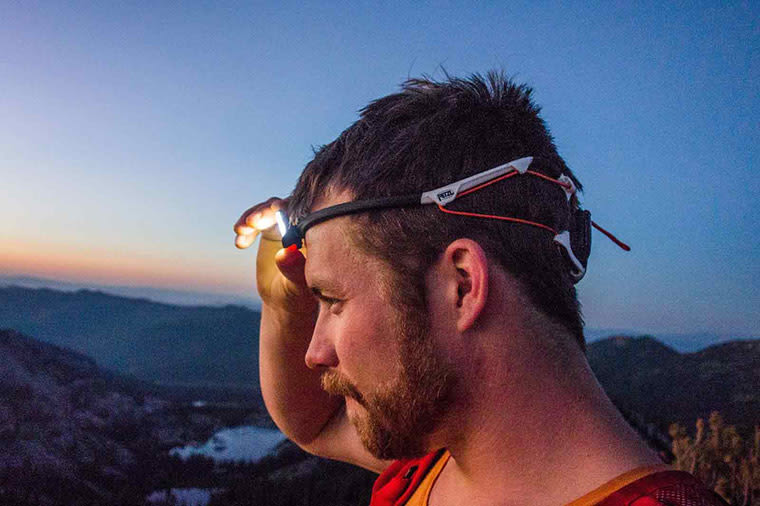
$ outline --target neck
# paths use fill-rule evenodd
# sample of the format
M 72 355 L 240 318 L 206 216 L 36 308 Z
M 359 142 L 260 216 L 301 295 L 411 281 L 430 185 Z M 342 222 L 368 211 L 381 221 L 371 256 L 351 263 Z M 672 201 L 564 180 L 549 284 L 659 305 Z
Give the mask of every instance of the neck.
M 435 497 L 447 499 L 443 504 L 461 502 L 467 496 L 469 504 L 505 504 L 504 497 L 516 504 L 565 504 L 621 474 L 637 467 L 662 463 L 655 453 L 650 450 L 624 420 L 598 384 L 584 356 L 577 349 L 562 355 L 562 363 L 558 364 L 556 350 L 548 350 L 534 344 L 548 341 L 535 336 L 515 339 L 511 334 L 508 341 L 526 345 L 503 348 L 504 339 L 499 339 L 502 348 L 483 346 L 484 353 L 468 376 L 476 379 L 462 398 L 468 399 L 458 418 L 448 425 L 454 428 L 442 442 L 453 455 L 433 492 Z

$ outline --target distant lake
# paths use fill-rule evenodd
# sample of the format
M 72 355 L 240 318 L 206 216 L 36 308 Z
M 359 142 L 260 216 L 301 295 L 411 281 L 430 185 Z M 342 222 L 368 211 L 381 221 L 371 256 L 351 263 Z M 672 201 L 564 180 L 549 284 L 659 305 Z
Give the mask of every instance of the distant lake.
M 242 461 L 251 462 L 261 459 L 272 451 L 285 437 L 279 430 L 249 426 L 240 426 L 232 428 L 225 428 L 216 433 L 202 445 L 189 445 L 182 447 L 177 447 L 170 450 L 170 454 L 186 459 L 194 455 L 201 455 L 212 458 L 216 461 Z
M 213 491 L 208 489 L 192 488 L 185 489 L 173 488 L 168 491 L 164 490 L 154 492 L 146 498 L 147 504 L 179 504 L 185 506 L 206 506 L 210 502 Z

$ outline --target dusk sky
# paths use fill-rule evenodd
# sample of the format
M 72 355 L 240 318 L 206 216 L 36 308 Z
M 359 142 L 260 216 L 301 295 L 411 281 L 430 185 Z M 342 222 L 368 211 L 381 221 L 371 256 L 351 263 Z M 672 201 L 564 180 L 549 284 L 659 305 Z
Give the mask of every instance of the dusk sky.
M 755 2 L 530 2 L 271 2 L 1 2 L 0 17 L 0 275 L 21 275 L 97 284 L 152 286 L 253 296 L 255 250 L 235 250 L 232 224 L 246 207 L 274 195 L 287 196 L 315 147 L 329 142 L 358 118 L 358 110 L 375 98 L 397 91 L 403 80 L 425 74 L 442 79 L 442 68 L 457 77 L 498 68 L 532 87 L 563 157 L 586 187 L 581 201 L 595 219 L 633 247 L 627 254 L 595 231 L 588 275 L 578 286 L 588 327 L 674 333 L 707 332 L 725 335 L 760 335 L 760 260 L 759 95 L 760 4 Z

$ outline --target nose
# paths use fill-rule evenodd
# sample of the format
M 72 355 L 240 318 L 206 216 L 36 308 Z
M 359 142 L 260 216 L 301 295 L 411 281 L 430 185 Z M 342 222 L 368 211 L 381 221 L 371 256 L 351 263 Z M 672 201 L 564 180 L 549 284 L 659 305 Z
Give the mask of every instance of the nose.
M 306 365 L 311 369 L 328 368 L 335 368 L 339 363 L 332 340 L 321 321 L 318 317 L 310 343 L 305 356 Z

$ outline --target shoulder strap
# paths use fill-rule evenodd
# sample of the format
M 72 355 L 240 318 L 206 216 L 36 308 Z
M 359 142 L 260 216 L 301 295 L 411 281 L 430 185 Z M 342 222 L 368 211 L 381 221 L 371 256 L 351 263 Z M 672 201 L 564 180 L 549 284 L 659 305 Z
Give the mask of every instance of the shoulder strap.
M 410 497 L 439 458 L 445 453 L 445 448 L 431 453 L 421 458 L 394 461 L 377 479 L 373 487 L 370 506 L 395 506 L 403 503 Z
M 698 480 L 688 472 L 669 470 L 648 475 L 628 485 L 613 493 L 597 504 L 597 506 L 729 506 L 726 502 L 716 494 L 708 489 Z

